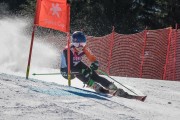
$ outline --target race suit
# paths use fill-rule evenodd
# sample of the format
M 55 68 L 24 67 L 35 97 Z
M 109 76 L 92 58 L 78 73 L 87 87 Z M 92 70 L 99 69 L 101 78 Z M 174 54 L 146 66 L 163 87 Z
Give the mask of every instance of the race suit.
M 71 75 L 71 79 L 75 78 L 75 76 L 85 84 L 87 84 L 88 83 L 90 79 L 96 81 L 94 82 L 100 83 L 103 87 L 108 88 L 108 87 L 111 83 L 111 82 L 104 78 L 98 75 L 95 71 L 90 69 L 86 64 L 82 62 L 82 58 L 84 55 L 92 62 L 96 61 L 96 57 L 90 52 L 86 45 L 82 50 L 83 51 L 77 51 L 77 49 L 73 46 L 71 46 L 70 49 L 70 61 Z M 67 79 L 68 70 L 67 65 L 68 67 L 67 56 L 67 46 L 62 52 L 61 57 L 61 61 L 60 70 L 63 77 Z M 77 74 L 72 74 L 75 73 Z M 85 73 L 87 74 L 84 74 Z

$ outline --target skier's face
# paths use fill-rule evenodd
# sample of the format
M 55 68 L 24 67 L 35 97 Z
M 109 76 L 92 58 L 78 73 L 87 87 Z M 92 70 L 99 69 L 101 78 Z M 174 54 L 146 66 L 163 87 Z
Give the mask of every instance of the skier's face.
M 84 42 L 80 42 L 82 43 L 73 43 L 73 44 L 76 48 L 81 47 L 83 47 L 87 44 Z
M 85 47 L 86 43 L 82 42 L 83 43 L 73 43 L 74 47 L 79 51 L 83 51 L 81 50 Z

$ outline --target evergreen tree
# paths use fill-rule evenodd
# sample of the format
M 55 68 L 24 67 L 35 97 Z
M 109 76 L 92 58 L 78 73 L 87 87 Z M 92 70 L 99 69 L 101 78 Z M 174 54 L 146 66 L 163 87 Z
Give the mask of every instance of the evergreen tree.
M 124 1 L 118 0 L 67 0 L 71 5 L 71 28 L 72 32 L 76 30 L 82 30 L 89 35 L 98 36 L 105 35 L 111 33 L 113 25 L 115 27 L 115 31 L 119 33 L 128 34 L 139 32 L 143 30 L 147 27 L 149 29 L 157 29 L 166 27 L 173 26 L 173 28 L 176 23 L 180 23 L 180 0 L 128 0 Z M 12 14 L 13 13 L 19 13 L 23 16 L 29 16 L 33 18 L 35 13 L 36 0 L 1 0 L 0 3 L 7 3 Z

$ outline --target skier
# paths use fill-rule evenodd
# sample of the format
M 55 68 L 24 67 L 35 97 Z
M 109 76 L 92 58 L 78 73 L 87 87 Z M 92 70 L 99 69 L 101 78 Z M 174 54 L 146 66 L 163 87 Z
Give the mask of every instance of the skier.
M 129 94 L 122 89 L 118 89 L 116 85 L 105 78 L 98 75 L 95 70 L 97 70 L 99 66 L 99 63 L 96 58 L 90 51 L 86 44 L 86 38 L 83 32 L 79 31 L 75 31 L 72 35 L 72 38 L 70 46 L 70 61 L 71 75 L 71 79 L 73 79 L 76 77 L 89 87 L 93 89 L 97 92 L 99 93 L 110 94 L 116 96 L 118 96 L 131 99 L 135 99 L 139 100 L 144 101 L 144 98 L 140 96 L 134 96 Z M 66 46 L 61 55 L 61 61 L 60 70 L 63 77 L 67 79 L 68 78 L 67 57 L 67 46 Z M 89 68 L 86 64 L 81 61 L 85 54 L 92 64 L 91 64 Z

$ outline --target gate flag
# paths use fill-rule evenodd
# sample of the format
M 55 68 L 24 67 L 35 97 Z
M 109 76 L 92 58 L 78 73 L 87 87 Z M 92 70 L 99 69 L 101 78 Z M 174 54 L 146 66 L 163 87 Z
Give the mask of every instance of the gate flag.
M 64 32 L 69 32 L 70 28 L 70 6 L 67 2 L 67 0 L 37 0 L 36 11 L 35 19 L 34 24 L 38 26 L 49 28 L 50 28 Z

